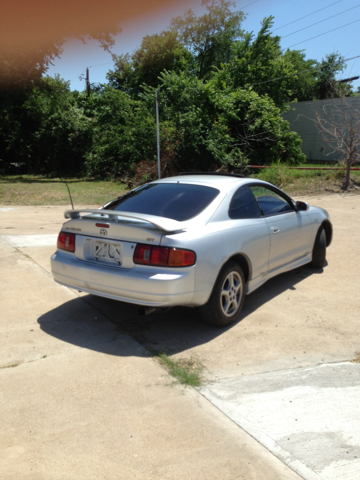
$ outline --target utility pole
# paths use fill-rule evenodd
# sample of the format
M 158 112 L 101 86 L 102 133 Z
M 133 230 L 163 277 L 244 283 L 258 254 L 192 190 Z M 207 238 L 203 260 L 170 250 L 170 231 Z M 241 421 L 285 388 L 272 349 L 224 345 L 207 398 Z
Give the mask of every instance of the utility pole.
M 86 71 L 86 77 L 85 82 L 86 80 L 86 87 L 88 99 L 90 96 L 90 92 L 91 90 L 89 78 L 89 68 L 87 68 Z
M 157 134 L 157 145 L 158 165 L 158 176 L 159 180 L 161 178 L 160 163 L 160 145 L 159 126 L 159 110 L 158 93 L 158 89 L 156 89 L 156 114 Z

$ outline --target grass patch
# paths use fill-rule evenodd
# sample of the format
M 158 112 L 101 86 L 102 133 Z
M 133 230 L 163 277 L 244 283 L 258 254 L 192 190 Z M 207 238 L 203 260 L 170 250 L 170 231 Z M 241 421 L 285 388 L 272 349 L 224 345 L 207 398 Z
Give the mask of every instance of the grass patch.
M 262 169 L 258 172 L 252 173 L 254 178 L 263 180 L 271 183 L 284 190 L 291 195 L 297 194 L 308 195 L 315 195 L 323 193 L 337 193 L 344 192 L 342 186 L 345 175 L 345 171 L 327 170 L 297 170 L 288 168 L 286 165 L 274 165 L 269 168 Z M 353 171 L 351 174 L 351 185 L 349 190 L 353 193 L 360 193 L 360 171 Z
M 16 175 L 8 176 L 0 176 L 0 205 L 58 205 L 71 206 L 70 200 L 66 185 L 62 179 L 58 178 L 48 178 L 40 176 L 24 175 L 22 176 Z M 70 190 L 75 207 L 85 205 L 101 206 L 113 199 L 123 194 L 128 190 L 127 186 L 122 183 L 113 181 L 96 181 L 89 179 L 75 178 L 65 179 Z
M 10 175 L 8 176 L 0 176 L 0 205 L 10 206 L 17 205 L 31 206 L 52 205 L 60 205 L 71 208 L 71 203 L 65 183 L 62 179 L 31 175 Z M 291 195 L 315 195 L 325 193 L 339 193 L 344 192 L 342 185 L 345 174 L 345 171 L 323 170 L 296 170 L 290 169 L 285 165 L 276 164 L 272 167 L 253 172 L 252 176 L 257 179 L 265 180 L 283 189 Z M 68 178 L 67 182 L 71 193 L 75 208 L 82 206 L 90 206 L 99 207 L 129 190 L 126 184 L 114 181 L 100 181 L 83 178 Z M 353 193 L 360 193 L 360 171 L 352 171 L 351 176 L 351 186 L 349 191 Z
M 169 357 L 167 353 L 163 352 L 157 352 L 152 355 L 158 360 L 161 365 L 165 367 L 169 374 L 177 380 L 175 381 L 185 386 L 197 387 L 201 386 L 203 382 L 202 375 L 204 368 L 201 363 L 197 360 L 193 358 L 189 359 L 184 359 L 174 360 Z

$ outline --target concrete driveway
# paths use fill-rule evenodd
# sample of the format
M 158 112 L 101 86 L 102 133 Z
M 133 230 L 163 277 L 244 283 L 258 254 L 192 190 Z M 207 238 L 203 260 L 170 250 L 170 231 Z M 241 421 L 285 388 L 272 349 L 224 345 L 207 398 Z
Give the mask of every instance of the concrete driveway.
M 360 451 L 359 365 L 360 277 L 358 266 L 360 255 L 360 196 L 332 195 L 307 199 L 311 203 L 325 207 L 330 213 L 334 226 L 334 242 L 327 252 L 328 265 L 321 272 L 305 267 L 275 278 L 248 297 L 240 321 L 225 330 L 199 323 L 196 311 L 180 308 L 140 318 L 134 306 L 78 293 L 54 283 L 50 274 L 49 258 L 54 249 L 49 243 L 54 242 L 63 220 L 63 207 L 0 207 L 1 263 L 0 290 L 2 311 L 0 323 L 0 372 L 1 384 L 0 479 L 108 479 L 125 478 L 222 480 L 249 479 L 360 479 Z M 197 357 L 206 367 L 208 382 L 198 391 L 170 386 L 164 371 L 148 353 L 153 350 L 166 350 L 177 358 Z

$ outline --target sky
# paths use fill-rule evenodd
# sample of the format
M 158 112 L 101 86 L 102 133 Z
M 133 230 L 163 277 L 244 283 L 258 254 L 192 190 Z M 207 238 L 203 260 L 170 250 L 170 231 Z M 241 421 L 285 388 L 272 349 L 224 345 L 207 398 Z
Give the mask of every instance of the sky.
M 327 54 L 338 52 L 346 59 L 352 59 L 347 62 L 347 68 L 337 78 L 344 79 L 360 75 L 360 46 L 359 42 L 360 20 L 360 0 L 236 0 L 234 10 L 241 10 L 247 15 L 241 27 L 246 31 L 257 33 L 261 27 L 261 21 L 270 15 L 274 17 L 273 33 L 281 37 L 281 46 L 284 50 L 288 48 L 305 51 L 306 58 L 321 61 Z M 64 44 L 64 51 L 60 59 L 55 60 L 54 65 L 50 67 L 47 73 L 52 76 L 57 75 L 70 82 L 71 89 L 82 91 L 86 86 L 83 77 L 89 67 L 90 83 L 106 83 L 106 74 L 114 65 L 110 54 L 103 51 L 96 41 L 91 41 L 85 44 L 78 40 L 70 40 Z M 117 37 L 112 52 L 118 55 L 133 52 L 141 43 L 143 36 L 159 33 L 168 27 L 172 18 L 183 14 L 190 6 L 198 16 L 205 12 L 200 0 L 187 1 L 179 0 L 156 12 L 149 12 L 119 23 L 123 30 Z M 355 90 L 360 86 L 360 79 L 352 83 Z

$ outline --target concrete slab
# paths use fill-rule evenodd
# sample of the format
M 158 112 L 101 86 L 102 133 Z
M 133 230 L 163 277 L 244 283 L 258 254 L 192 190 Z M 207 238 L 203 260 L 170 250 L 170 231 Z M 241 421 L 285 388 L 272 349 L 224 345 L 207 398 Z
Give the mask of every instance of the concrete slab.
M 232 480 L 236 478 L 250 480 L 300 480 L 299 476 L 226 417 L 195 391 L 171 387 L 165 371 L 136 340 L 119 332 L 118 326 L 107 319 L 106 314 L 88 303 L 74 292 L 55 283 L 47 271 L 21 250 L 0 240 L 0 383 L 0 480 L 106 480 L 113 479 L 164 480 Z
M 30 247 L 34 247 L 53 246 L 56 250 L 56 245 L 58 234 L 44 234 L 42 235 L 2 235 L 3 240 L 4 240 L 12 246 L 18 248 Z
M 14 207 L 3 207 L 0 211 L 0 235 L 46 234 L 50 233 L 55 234 L 59 232 L 62 224 L 65 221 L 64 216 L 65 207 L 61 206 L 39 206 L 35 207 L 27 206 L 18 206 Z
M 56 250 L 56 240 L 55 245 L 53 244 L 50 246 L 44 246 L 20 247 L 21 252 L 25 254 L 29 258 L 39 265 L 51 275 L 51 264 L 50 262 L 51 256 Z M 52 281 L 54 281 L 52 275 L 51 277 Z
M 306 480 L 353 480 L 359 478 L 360 466 L 360 367 L 359 363 L 341 363 L 260 374 L 220 380 L 201 389 L 202 394 L 230 418 Z
M 55 284 L 51 275 L 28 257 L 7 244 L 0 241 L 0 263 L 2 275 L 0 277 L 0 299 L 1 303 L 0 326 L 0 368 L 38 359 L 45 355 L 55 354 L 65 350 L 71 350 L 76 346 L 85 348 L 114 339 L 118 333 L 116 325 L 108 320 L 104 315 L 96 311 L 78 298 L 75 292 Z M 70 335 L 72 339 L 72 343 L 65 341 Z
M 4 206 L 0 208 L 0 235 L 49 234 L 58 234 L 62 225 L 65 221 L 64 214 L 65 211 L 71 209 L 71 207 L 59 206 L 50 206 L 16 206 L 12 207 L 8 206 Z M 82 206 L 80 205 L 76 208 L 99 208 L 99 206 Z
M 221 414 L 205 400 L 190 391 L 167 387 L 163 371 L 133 339 L 122 336 L 109 344 L 106 352 L 100 353 L 85 349 L 77 349 L 0 371 L 2 387 L 0 394 L 1 429 L 0 434 L 0 476 L 2 480 L 57 480 L 63 479 L 102 480 L 115 479 L 232 480 L 236 478 L 250 480 L 301 480 L 298 476 Z

